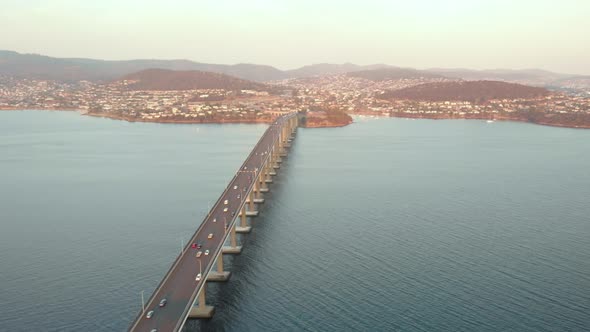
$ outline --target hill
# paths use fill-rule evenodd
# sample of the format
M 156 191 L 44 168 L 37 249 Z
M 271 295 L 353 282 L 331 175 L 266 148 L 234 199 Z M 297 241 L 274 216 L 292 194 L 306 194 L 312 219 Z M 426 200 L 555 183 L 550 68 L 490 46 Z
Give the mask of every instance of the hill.
M 496 80 L 512 82 L 525 84 L 542 86 L 549 85 L 556 81 L 566 78 L 573 77 L 577 75 L 563 74 L 537 69 L 524 69 L 520 70 L 502 69 L 483 70 L 457 69 L 432 68 L 426 71 L 442 75 L 452 78 L 459 78 L 465 80 Z
M 147 59 L 112 61 L 81 58 L 58 58 L 34 54 L 23 54 L 12 51 L 6 51 L 0 50 L 0 75 L 12 76 L 18 78 L 41 79 L 69 82 L 84 80 L 96 82 L 107 82 L 128 74 L 147 69 L 156 68 L 174 70 L 194 70 L 220 73 L 243 79 L 260 82 L 293 78 L 297 78 L 358 72 L 366 78 L 375 80 L 414 77 L 418 75 L 434 75 L 467 80 L 501 80 L 536 85 L 551 85 L 560 86 L 560 80 L 577 77 L 575 75 L 561 74 L 536 69 L 516 70 L 508 70 L 504 69 L 490 70 L 448 69 L 436 68 L 425 70 L 418 70 L 407 68 L 399 68 L 383 64 L 378 64 L 363 66 L 350 63 L 338 64 L 331 64 L 325 63 L 306 66 L 296 69 L 283 71 L 268 65 L 244 64 L 229 65 L 201 63 L 188 60 L 161 60 Z M 370 72 L 377 69 L 391 69 L 381 74 Z M 363 75 L 362 71 L 369 71 Z
M 543 88 L 532 87 L 514 83 L 510 83 L 495 81 L 462 81 L 458 82 L 444 82 L 428 83 L 388 92 L 381 95 L 381 98 L 389 100 L 394 99 L 425 101 L 462 101 L 481 102 L 494 99 L 515 99 L 519 98 L 528 99 L 548 95 L 549 91 Z
M 221 73 L 248 80 L 263 81 L 281 79 L 286 77 L 285 73 L 271 66 L 248 64 L 226 65 L 200 63 L 187 60 L 134 60 L 112 61 L 77 58 L 57 58 L 34 54 L 21 54 L 16 52 L 0 50 L 0 75 L 14 76 L 18 78 L 41 79 L 69 82 L 84 80 L 99 82 L 112 81 L 122 76 L 146 69 L 155 68 L 174 70 L 195 70 Z
M 367 70 L 350 72 L 346 75 L 353 77 L 357 77 L 375 81 L 395 80 L 402 79 L 436 78 L 445 78 L 445 76 L 430 72 L 408 68 L 387 67 L 389 68 L 382 68 Z
M 179 90 L 210 89 L 241 90 L 243 89 L 254 90 L 269 90 L 266 85 L 222 74 L 199 71 L 178 71 L 162 69 L 149 69 L 130 74 L 123 77 L 117 81 L 132 81 L 133 83 L 127 85 L 127 88 L 134 90 Z
M 321 64 L 317 64 L 305 66 L 297 69 L 289 70 L 285 71 L 285 74 L 290 78 L 299 78 L 316 76 L 327 75 L 341 74 L 358 71 L 375 69 L 382 68 L 386 68 L 390 66 L 383 64 L 378 64 L 363 66 L 350 63 L 340 64 L 333 64 L 323 63 Z

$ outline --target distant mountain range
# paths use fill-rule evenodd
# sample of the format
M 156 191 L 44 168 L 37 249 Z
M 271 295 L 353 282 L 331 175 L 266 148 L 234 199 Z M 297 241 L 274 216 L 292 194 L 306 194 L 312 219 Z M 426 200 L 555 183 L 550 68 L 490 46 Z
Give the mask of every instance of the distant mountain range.
M 302 67 L 298 69 L 290 70 L 283 72 L 286 74 L 286 78 L 300 78 L 324 75 L 328 75 L 343 74 L 353 72 L 369 70 L 384 69 L 391 68 L 392 66 L 381 64 L 368 65 L 364 66 L 354 64 L 350 63 L 340 64 L 331 64 L 324 63 L 320 64 L 315 64 Z
M 406 88 L 387 92 L 380 96 L 384 99 L 426 101 L 461 101 L 482 102 L 494 99 L 514 99 L 518 98 L 529 99 L 547 95 L 551 92 L 543 88 L 527 86 L 519 84 L 496 81 L 460 81 L 456 82 L 443 82 L 427 83 Z
M 435 73 L 451 78 L 458 78 L 466 80 L 498 80 L 537 85 L 546 85 L 549 83 L 568 78 L 576 77 L 578 75 L 563 74 L 537 69 L 528 69 L 518 70 L 504 69 L 482 70 L 458 69 L 454 69 L 432 68 L 427 71 Z
M 189 71 L 202 71 L 218 73 L 232 76 L 242 79 L 260 82 L 293 78 L 351 73 L 352 76 L 375 80 L 424 77 L 434 78 L 439 77 L 458 78 L 466 80 L 498 80 L 543 86 L 560 86 L 560 82 L 575 79 L 581 76 L 556 73 L 536 69 L 516 70 L 507 70 L 503 69 L 489 70 L 451 69 L 434 68 L 426 70 L 419 70 L 408 68 L 402 68 L 381 64 L 362 66 L 349 63 L 341 64 L 316 64 L 302 67 L 297 69 L 283 71 L 268 65 L 244 64 L 228 65 L 200 63 L 187 60 L 129 60 L 113 61 L 76 58 L 57 58 L 34 54 L 23 54 L 11 51 L 0 51 L 0 74 L 22 78 L 46 79 L 60 81 L 75 81 L 86 80 L 98 82 L 105 82 L 115 80 L 129 74 L 148 69 L 161 69 Z
M 427 71 L 408 68 L 389 67 L 387 68 L 382 68 L 367 70 L 356 71 L 347 73 L 348 76 L 355 77 L 363 78 L 374 81 L 394 80 L 401 79 L 435 78 L 445 78 L 445 76 L 435 73 Z
M 83 80 L 104 82 L 119 79 L 125 75 L 147 69 L 194 70 L 219 73 L 229 75 L 248 80 L 265 81 L 285 78 L 284 72 L 270 66 L 248 64 L 224 65 L 200 63 L 187 60 L 135 60 L 113 61 L 76 58 L 56 58 L 33 54 L 22 54 L 10 51 L 0 51 L 0 75 L 6 75 L 24 78 L 32 78 L 71 82 Z
M 158 90 L 162 91 L 169 90 L 217 89 L 234 90 L 241 90 L 245 89 L 254 90 L 269 90 L 268 86 L 264 84 L 246 80 L 223 74 L 210 72 L 196 71 L 178 71 L 163 69 L 147 69 L 135 73 L 129 74 L 121 78 L 120 81 L 124 80 L 133 82 L 126 86 L 131 90 Z

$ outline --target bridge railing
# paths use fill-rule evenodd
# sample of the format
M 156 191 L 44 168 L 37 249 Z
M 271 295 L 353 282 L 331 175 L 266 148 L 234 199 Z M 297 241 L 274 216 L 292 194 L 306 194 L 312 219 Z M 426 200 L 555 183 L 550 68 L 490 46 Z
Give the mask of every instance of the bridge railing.
M 252 156 L 253 153 L 269 133 L 272 127 L 278 119 L 282 120 L 280 116 L 279 118 L 275 119 L 260 138 L 243 163 L 234 175 L 226 187 L 197 229 L 191 237 L 191 241 L 188 241 L 181 253 L 177 255 L 172 265 L 166 273 L 163 279 L 159 283 L 146 303 L 146 308 L 150 305 L 158 292 L 174 270 L 190 246 L 192 241 L 204 226 L 210 214 L 221 202 L 223 197 L 232 186 L 239 173 L 247 163 Z M 130 330 L 133 330 L 144 313 L 143 307 L 134 320 Z M 294 114 L 284 116 L 285 120 L 294 116 Z M 251 185 L 253 185 L 253 181 Z

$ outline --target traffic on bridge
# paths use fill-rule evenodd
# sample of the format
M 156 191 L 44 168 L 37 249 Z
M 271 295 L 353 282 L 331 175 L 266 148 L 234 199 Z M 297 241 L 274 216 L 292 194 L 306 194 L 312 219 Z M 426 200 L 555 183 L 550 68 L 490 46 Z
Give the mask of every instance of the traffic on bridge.
M 253 216 L 257 212 L 245 210 L 248 205 L 252 208 L 257 199 L 255 194 L 259 194 L 274 173 L 281 156 L 286 154 L 284 148 L 289 146 L 289 142 L 297 126 L 297 113 L 290 113 L 279 117 L 269 126 L 201 224 L 146 303 L 130 327 L 128 331 L 180 331 L 189 316 L 199 317 L 199 310 L 205 311 L 202 318 L 212 314 L 212 308 L 205 305 L 205 285 L 213 267 L 215 262 L 222 266 L 223 245 L 231 234 L 234 243 L 237 220 L 239 216 L 245 221 L 246 214 Z M 198 297 L 198 307 L 195 303 Z M 197 312 L 193 316 L 190 312 Z

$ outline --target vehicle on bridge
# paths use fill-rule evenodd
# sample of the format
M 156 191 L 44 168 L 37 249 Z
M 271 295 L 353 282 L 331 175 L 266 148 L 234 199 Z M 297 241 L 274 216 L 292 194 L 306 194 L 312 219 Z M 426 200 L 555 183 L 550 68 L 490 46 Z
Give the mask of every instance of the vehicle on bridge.
M 153 317 L 154 311 L 152 310 L 147 313 L 146 318 L 149 319 Z
M 167 299 L 165 298 L 161 300 L 159 304 L 160 307 L 164 307 L 166 305 L 167 301 Z

